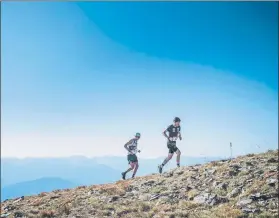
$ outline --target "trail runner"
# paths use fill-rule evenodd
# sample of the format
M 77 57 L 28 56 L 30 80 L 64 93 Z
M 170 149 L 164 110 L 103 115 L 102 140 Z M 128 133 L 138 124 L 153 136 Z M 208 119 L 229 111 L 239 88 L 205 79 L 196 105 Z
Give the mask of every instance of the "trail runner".
M 124 145 L 125 148 L 128 152 L 128 157 L 127 155 L 128 162 L 130 166 L 125 172 L 122 172 L 122 179 L 125 180 L 126 178 L 126 174 L 131 171 L 133 170 L 132 178 L 134 178 L 138 169 L 139 165 L 138 164 L 138 160 L 136 155 L 138 151 L 140 154 L 140 150 L 137 149 L 138 140 L 140 139 L 141 135 L 140 133 L 136 133 L 135 137 L 128 142 Z
M 166 157 L 162 164 L 158 166 L 159 173 L 162 173 L 163 168 L 173 156 L 174 152 L 177 154 L 176 163 L 177 161 L 177 167 L 180 167 L 180 157 L 181 153 L 179 149 L 178 149 L 176 145 L 176 141 L 179 137 L 180 140 L 182 140 L 180 122 L 180 118 L 176 117 L 175 117 L 173 121 L 175 123 L 171 125 L 163 132 L 163 134 L 167 139 L 167 146 L 169 150 L 167 159 Z M 167 134 L 168 131 L 168 136 Z

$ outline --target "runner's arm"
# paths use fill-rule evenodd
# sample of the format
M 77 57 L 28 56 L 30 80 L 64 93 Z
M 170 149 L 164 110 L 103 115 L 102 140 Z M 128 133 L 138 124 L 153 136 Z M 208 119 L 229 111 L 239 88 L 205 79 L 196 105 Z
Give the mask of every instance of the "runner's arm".
M 129 148 L 127 146 L 132 143 L 133 139 L 131 139 L 131 140 L 127 142 L 124 146 L 125 149 L 129 152 L 130 152 Z
M 178 136 L 180 140 L 182 140 L 181 129 L 181 127 L 179 127 L 179 129 Z
M 163 135 L 169 140 L 169 136 L 166 134 L 169 130 L 169 126 L 167 129 L 163 131 Z
M 182 140 L 181 132 L 179 132 L 178 135 L 179 139 Z

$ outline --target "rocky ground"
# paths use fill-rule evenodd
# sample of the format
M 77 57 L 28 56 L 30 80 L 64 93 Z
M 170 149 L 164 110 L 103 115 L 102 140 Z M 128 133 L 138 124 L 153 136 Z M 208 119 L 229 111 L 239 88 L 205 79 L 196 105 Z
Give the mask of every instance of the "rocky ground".
M 213 162 L 203 165 L 198 165 L 174 169 L 161 175 L 158 174 L 121 181 L 111 184 L 84 187 L 68 190 L 59 190 L 49 193 L 42 193 L 36 196 L 24 197 L 18 199 L 8 200 L 1 203 L 1 217 L 74 217 L 79 218 L 100 217 L 125 217 L 134 218 L 141 217 L 168 218 L 191 217 L 195 218 L 242 217 L 278 217 L 278 150 L 255 155 L 253 153 L 246 156 L 239 157 L 230 161 L 226 160 Z

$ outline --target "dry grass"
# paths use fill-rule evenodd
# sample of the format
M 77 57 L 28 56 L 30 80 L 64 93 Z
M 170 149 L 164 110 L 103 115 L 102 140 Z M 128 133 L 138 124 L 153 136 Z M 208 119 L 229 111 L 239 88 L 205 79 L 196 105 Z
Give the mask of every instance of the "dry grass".
M 31 203 L 31 206 L 33 206 L 37 207 L 43 204 L 44 203 L 43 199 L 36 199 L 35 201 Z
M 213 189 L 213 193 L 217 194 L 219 196 L 226 196 L 228 192 L 226 190 L 222 189 Z
M 53 210 L 44 210 L 40 212 L 40 217 L 43 218 L 51 218 L 55 217 L 55 211 Z
M 237 218 L 243 215 L 242 211 L 238 209 L 232 208 L 234 207 L 227 205 L 229 204 L 223 204 L 225 205 L 221 205 L 215 209 L 212 209 L 212 217 L 221 218 Z
M 147 212 L 151 210 L 151 205 L 147 203 L 143 202 L 139 202 L 138 205 L 138 211 L 141 212 Z
M 184 210 L 190 210 L 195 209 L 201 206 L 201 205 L 191 201 L 187 201 L 183 200 L 184 201 L 180 201 L 178 205 L 178 208 Z
M 43 197 L 47 196 L 47 193 L 45 192 L 43 192 L 38 195 L 39 197 Z
M 189 200 L 191 200 L 198 195 L 199 192 L 197 190 L 193 189 L 188 192 L 186 194 Z
M 70 208 L 69 204 L 65 204 L 61 206 L 60 206 L 58 210 L 59 214 L 62 215 L 64 214 L 69 215 L 70 213 Z
M 155 194 L 164 192 L 164 191 L 168 190 L 167 187 L 163 186 L 156 186 L 154 187 L 149 190 L 151 194 Z
M 256 194 L 257 192 L 261 191 L 262 187 L 264 187 L 266 183 L 265 180 L 255 180 L 253 184 L 251 185 L 253 186 L 248 187 L 250 188 L 246 190 L 241 196 L 248 196 L 252 194 Z
M 95 190 L 98 190 L 101 194 L 104 193 L 105 193 L 109 195 L 120 195 L 120 196 L 125 194 L 128 189 L 130 184 L 131 184 L 131 181 L 119 181 L 115 183 L 117 184 L 111 184 L 95 186 Z M 93 187 L 91 187 L 91 190 L 93 190 Z
M 125 195 L 125 189 L 119 187 L 114 185 L 107 185 L 109 186 L 105 186 L 101 188 L 100 187 L 100 192 L 104 194 L 104 193 L 110 195 Z

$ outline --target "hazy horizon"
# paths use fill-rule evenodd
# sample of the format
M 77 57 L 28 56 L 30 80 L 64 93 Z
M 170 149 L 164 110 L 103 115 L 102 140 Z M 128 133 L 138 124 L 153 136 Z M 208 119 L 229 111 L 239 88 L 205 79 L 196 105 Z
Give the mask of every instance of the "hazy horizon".
M 61 158 L 85 158 L 89 159 L 100 158 L 107 158 L 111 157 L 120 158 L 126 158 L 127 155 L 123 154 L 125 155 L 108 155 L 92 156 L 80 155 L 62 156 L 33 156 L 27 157 L 29 156 L 24 157 L 8 156 L 1 156 L 2 158 L 7 159 L 38 159 Z M 201 155 L 192 156 L 186 155 L 182 155 L 182 157 L 200 158 L 207 157 L 226 157 L 224 156 L 206 156 L 199 154 Z M 161 155 L 163 156 L 149 157 L 141 157 L 144 159 L 156 159 L 165 157 L 165 155 Z M 139 157 L 142 155 L 138 154 Z M 230 155 L 226 156 L 229 157 L 229 156 Z M 256 151 L 255 153 L 257 153 Z

